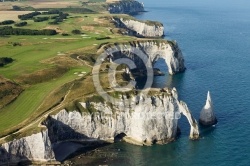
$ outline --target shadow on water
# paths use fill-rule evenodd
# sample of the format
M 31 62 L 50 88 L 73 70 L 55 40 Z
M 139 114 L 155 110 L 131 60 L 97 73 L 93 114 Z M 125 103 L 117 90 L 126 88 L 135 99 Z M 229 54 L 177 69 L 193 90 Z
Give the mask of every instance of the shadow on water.
M 204 137 L 211 135 L 211 133 L 213 133 L 216 129 L 216 125 L 214 126 L 207 126 L 199 125 L 200 133 L 201 138 Z

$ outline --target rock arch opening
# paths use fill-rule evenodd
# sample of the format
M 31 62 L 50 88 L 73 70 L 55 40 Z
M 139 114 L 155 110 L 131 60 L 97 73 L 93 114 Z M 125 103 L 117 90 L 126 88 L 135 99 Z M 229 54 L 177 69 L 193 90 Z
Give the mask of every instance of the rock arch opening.
M 154 61 L 153 67 L 154 69 L 154 79 L 152 87 L 155 88 L 163 88 L 167 87 L 167 81 L 169 77 L 168 70 L 168 68 L 166 64 L 165 59 L 164 59 L 160 57 L 158 58 Z
M 123 138 L 127 136 L 126 134 L 122 132 L 123 133 L 117 134 L 114 138 L 114 142 L 119 142 L 123 140 Z

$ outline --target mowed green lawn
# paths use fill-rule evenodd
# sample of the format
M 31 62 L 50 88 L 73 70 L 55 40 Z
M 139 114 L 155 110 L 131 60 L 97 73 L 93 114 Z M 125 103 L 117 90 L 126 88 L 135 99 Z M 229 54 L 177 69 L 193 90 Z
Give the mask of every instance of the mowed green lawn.
M 54 39 L 45 39 L 53 41 L 50 43 L 40 43 L 24 46 L 17 46 L 15 47 L 6 45 L 0 47 L 1 57 L 7 56 L 12 58 L 16 60 L 11 64 L 5 67 L 0 69 L 0 75 L 13 80 L 21 74 L 30 73 L 51 66 L 40 62 L 42 60 L 61 55 L 57 55 L 58 52 L 64 52 L 84 47 L 91 44 L 96 42 L 92 39 L 82 39 L 74 41 L 61 41 L 62 39 L 58 41 Z M 55 89 L 61 86 L 66 83 L 79 77 L 73 73 L 78 72 L 90 72 L 90 68 L 86 66 L 76 67 L 71 67 L 69 71 L 61 77 L 50 81 L 33 85 L 25 90 L 14 102 L 0 110 L 0 135 L 6 130 L 10 129 L 15 126 L 16 126 L 32 115 L 47 96 Z M 31 42 L 35 42 L 40 39 L 35 39 L 24 37 Z M 18 40 L 14 36 L 12 40 Z
M 82 48 L 95 43 L 95 39 L 81 39 L 77 38 L 73 40 L 69 39 L 59 36 L 52 36 L 54 37 L 48 36 L 15 36 L 10 39 L 5 39 L 5 45 L 0 47 L 0 57 L 12 57 L 15 61 L 7 66 L 0 69 L 0 74 L 9 79 L 13 79 L 22 74 L 28 74 L 38 70 L 43 69 L 50 66 L 49 64 L 41 63 L 41 61 L 52 57 L 59 56 L 57 52 L 63 53 L 77 49 Z M 14 47 L 10 44 L 6 44 L 9 42 L 19 42 L 25 44 L 22 46 L 16 46 Z M 2 39 L 4 38 L 0 38 L 0 40 Z
M 41 63 L 43 62 L 41 61 L 58 56 L 63 53 L 71 52 L 78 49 L 103 43 L 121 41 L 123 42 L 131 40 L 132 37 L 118 35 L 112 34 L 108 28 L 99 26 L 95 19 L 101 15 L 82 15 L 81 16 L 72 14 L 70 17 L 75 17 L 68 19 L 56 26 L 62 30 L 70 33 L 70 36 L 63 36 L 59 34 L 54 36 L 22 36 L 0 37 L 0 57 L 10 57 L 14 59 L 14 62 L 5 66 L 0 69 L 0 74 L 4 77 L 15 81 L 18 76 L 25 74 L 29 74 L 44 69 L 53 67 L 54 64 Z M 74 74 L 76 72 L 91 72 L 90 68 L 86 66 L 78 66 L 76 67 L 72 66 L 69 71 L 62 76 L 58 78 L 45 82 L 29 86 L 14 102 L 0 110 L 0 136 L 7 133 L 5 131 L 14 131 L 18 125 L 33 115 L 37 115 L 40 113 L 36 112 L 45 99 L 52 91 L 66 83 L 78 78 L 78 75 Z M 49 26 L 47 22 L 35 23 L 30 20 L 27 26 L 22 28 L 41 29 Z M 74 35 L 69 32 L 74 29 L 81 29 L 84 26 L 94 26 L 94 30 L 81 30 L 86 35 Z M 99 37 L 102 36 L 109 36 L 113 39 L 101 40 L 96 40 L 95 37 Z M 13 42 L 21 43 L 21 46 L 11 46 Z M 93 25 L 94 22 L 97 26 Z
M 84 72 L 82 71 L 89 72 L 90 68 L 84 66 L 82 67 L 73 68 L 69 71 L 63 76 L 57 79 L 49 81 L 50 82 L 41 83 L 37 84 L 26 89 L 16 100 L 16 101 L 1 110 L 0 111 L 0 134 L 6 130 L 6 129 L 10 129 L 15 126 L 16 126 L 32 115 L 42 103 L 46 96 L 47 96 L 51 93 L 50 92 L 64 84 L 77 78 L 79 78 L 78 75 L 73 74 L 76 72 Z

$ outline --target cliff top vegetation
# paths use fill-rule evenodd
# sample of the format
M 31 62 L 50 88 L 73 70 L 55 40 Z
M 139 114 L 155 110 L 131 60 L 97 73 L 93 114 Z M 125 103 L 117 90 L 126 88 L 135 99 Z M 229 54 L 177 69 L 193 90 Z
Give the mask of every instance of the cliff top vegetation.
M 96 94 L 91 75 L 92 66 L 105 45 L 112 45 L 116 43 L 131 43 L 142 40 L 132 36 L 123 36 L 119 31 L 107 17 L 114 17 L 103 10 L 98 13 L 98 9 L 105 9 L 105 2 L 99 0 L 83 1 L 87 3 L 76 1 L 24 1 L 0 3 L 0 7 L 1 13 L 7 13 L 0 19 L 16 21 L 9 25 L 12 29 L 16 29 L 15 23 L 23 22 L 17 16 L 25 14 L 35 11 L 46 12 L 53 10 L 58 10 L 63 13 L 68 13 L 67 17 L 60 19 L 60 13 L 46 13 L 33 16 L 29 19 L 25 20 L 26 24 L 17 28 L 21 30 L 27 29 L 36 31 L 48 30 L 52 30 L 56 32 L 53 36 L 41 35 L 25 35 L 16 30 L 14 34 L 4 34 L 0 36 L 0 58 L 8 57 L 15 60 L 14 61 L 0 68 L 1 85 L 0 98 L 1 103 L 0 110 L 0 137 L 19 131 L 28 124 L 33 123 L 27 129 L 36 131 L 38 121 L 41 121 L 45 115 L 63 108 L 68 107 L 76 100 L 80 100 L 92 95 Z M 105 89 L 110 90 L 106 73 L 108 62 L 102 69 L 101 80 Z M 121 85 L 127 82 L 122 80 L 122 76 L 118 75 Z M 17 6 L 21 8 L 14 7 L 22 11 L 13 11 L 13 6 Z M 124 15 L 120 15 L 125 18 L 134 18 Z M 155 39 L 155 43 L 164 41 Z M 10 12 L 15 12 L 10 15 L 7 14 Z M 38 17 L 46 17 L 46 19 L 42 19 Z M 12 43 L 18 43 L 15 47 Z M 0 25 L 1 28 L 7 25 Z M 142 39 L 146 41 L 152 39 Z M 47 6 L 52 8 L 48 10 Z M 72 33 L 76 31 L 80 33 Z M 9 11 L 2 11 L 7 9 Z

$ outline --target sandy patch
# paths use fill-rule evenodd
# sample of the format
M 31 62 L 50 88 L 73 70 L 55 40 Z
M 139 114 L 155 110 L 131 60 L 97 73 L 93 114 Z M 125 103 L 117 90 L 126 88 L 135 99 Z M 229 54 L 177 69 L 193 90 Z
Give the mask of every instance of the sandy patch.
M 84 18 L 79 18 L 75 21 L 78 23 L 85 21 L 84 20 Z
M 58 56 L 63 55 L 67 55 L 61 52 L 57 52 L 57 55 L 60 55 Z
M 98 18 L 94 18 L 94 20 L 95 22 L 103 24 L 104 22 L 103 23 L 104 20 Z
M 82 28 L 81 26 L 82 30 L 89 31 L 93 31 L 94 29 L 94 27 L 92 26 L 82 26 Z
M 21 15 L 33 12 L 34 11 L 0 11 L 0 21 L 8 20 L 12 20 L 16 21 L 19 20 L 18 17 L 18 15 Z

